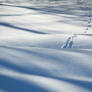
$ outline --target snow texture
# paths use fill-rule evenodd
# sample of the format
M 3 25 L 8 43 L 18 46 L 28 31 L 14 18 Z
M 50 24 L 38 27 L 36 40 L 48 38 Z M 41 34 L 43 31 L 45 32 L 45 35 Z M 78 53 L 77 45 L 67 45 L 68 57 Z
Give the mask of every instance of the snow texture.
M 92 92 L 92 26 L 92 1 L 90 0 L 0 0 L 0 92 Z

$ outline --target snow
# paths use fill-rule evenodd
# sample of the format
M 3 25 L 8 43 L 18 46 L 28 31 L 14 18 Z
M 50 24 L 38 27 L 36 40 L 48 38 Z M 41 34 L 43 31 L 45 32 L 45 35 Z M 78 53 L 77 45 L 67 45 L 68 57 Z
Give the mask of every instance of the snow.
M 10 1 L 12 0 L 5 1 L 7 0 L 0 0 L 0 92 L 55 92 L 92 92 L 92 37 L 92 31 L 91 33 L 92 27 L 91 28 L 92 22 L 92 13 L 91 15 L 92 8 L 92 4 L 91 0 L 85 0 L 85 2 L 82 0 L 81 1 L 77 0 L 68 0 L 48 1 L 50 0 L 44 1 L 40 0 L 37 2 L 36 0 L 30 1 L 32 0 L 25 0 L 21 1 L 17 0 Z

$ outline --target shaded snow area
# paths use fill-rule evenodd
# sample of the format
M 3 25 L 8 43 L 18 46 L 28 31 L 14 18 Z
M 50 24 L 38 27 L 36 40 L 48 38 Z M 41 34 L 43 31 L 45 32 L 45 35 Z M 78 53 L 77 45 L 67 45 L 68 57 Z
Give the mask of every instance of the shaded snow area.
M 90 0 L 0 0 L 0 92 L 92 92 L 92 26 L 92 1 Z

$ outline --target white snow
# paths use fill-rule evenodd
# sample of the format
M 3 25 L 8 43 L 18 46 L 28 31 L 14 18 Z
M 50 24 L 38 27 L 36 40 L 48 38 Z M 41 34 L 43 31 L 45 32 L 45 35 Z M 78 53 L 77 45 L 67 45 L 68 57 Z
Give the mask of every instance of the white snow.
M 92 11 L 91 0 L 86 0 L 85 2 L 77 0 L 60 0 L 51 2 L 38 0 L 40 1 L 38 2 L 34 0 L 33 1 L 33 2 L 29 0 L 25 0 L 21 1 L 17 0 L 12 0 L 14 1 L 8 0 L 6 3 L 6 0 L 0 0 L 0 92 L 92 92 L 92 37 L 92 26 L 91 28 L 92 22 L 92 16 L 91 12 L 89 18 L 89 12 Z M 87 7 L 89 7 L 91 11 L 89 11 Z

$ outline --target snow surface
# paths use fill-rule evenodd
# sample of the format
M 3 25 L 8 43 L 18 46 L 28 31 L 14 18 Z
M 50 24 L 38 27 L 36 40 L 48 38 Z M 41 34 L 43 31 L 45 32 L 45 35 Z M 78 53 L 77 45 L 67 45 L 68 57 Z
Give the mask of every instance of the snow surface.
M 92 26 L 91 28 L 92 22 L 92 1 L 90 0 L 56 0 L 58 1 L 52 0 L 53 1 L 47 0 L 45 1 L 43 0 L 0 0 L 0 92 L 92 92 Z

